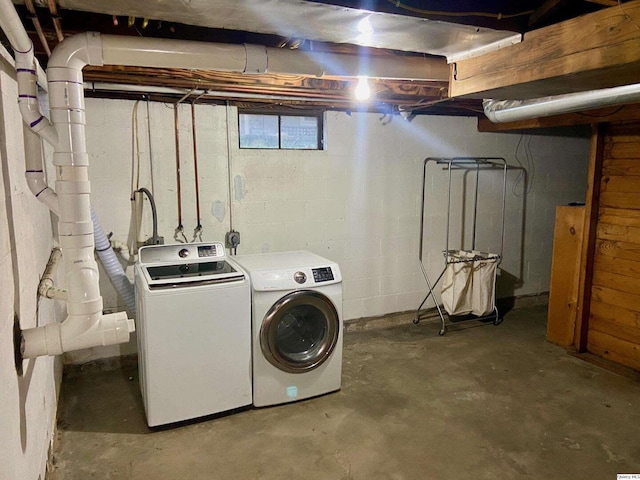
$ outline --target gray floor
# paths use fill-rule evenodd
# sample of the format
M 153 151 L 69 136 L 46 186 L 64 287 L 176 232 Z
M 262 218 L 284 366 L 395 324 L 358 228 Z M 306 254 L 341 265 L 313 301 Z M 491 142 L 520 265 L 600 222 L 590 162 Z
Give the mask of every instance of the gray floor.
M 319 398 L 278 407 L 249 410 L 153 433 L 146 427 L 135 367 L 124 367 L 113 372 L 94 372 L 91 367 L 64 379 L 53 479 L 358 479 L 616 479 L 616 473 L 640 473 L 640 384 L 572 357 L 544 340 L 546 307 L 513 309 L 500 327 L 476 322 L 455 325 L 444 338 L 437 335 L 438 325 L 433 322 L 346 333 L 342 391 Z

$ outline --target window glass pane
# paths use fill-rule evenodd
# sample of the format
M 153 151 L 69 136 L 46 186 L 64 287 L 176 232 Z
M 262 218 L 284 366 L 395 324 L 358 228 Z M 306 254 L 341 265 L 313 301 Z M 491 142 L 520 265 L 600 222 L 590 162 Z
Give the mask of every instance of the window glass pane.
M 285 149 L 318 149 L 318 118 L 307 116 L 287 116 L 281 116 L 281 148 Z
M 279 149 L 278 134 L 278 115 L 240 114 L 239 121 L 240 148 Z

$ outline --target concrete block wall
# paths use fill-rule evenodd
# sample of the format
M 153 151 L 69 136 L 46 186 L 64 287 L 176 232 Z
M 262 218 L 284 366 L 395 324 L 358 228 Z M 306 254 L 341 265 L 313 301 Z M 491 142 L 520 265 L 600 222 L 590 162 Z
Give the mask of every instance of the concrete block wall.
M 40 141 L 27 131 L 23 136 L 23 126 L 17 104 L 17 88 L 12 61 L 6 50 L 0 48 L 0 194 L 0 353 L 0 480 L 29 480 L 44 479 L 48 452 L 53 439 L 62 364 L 60 358 L 43 357 L 22 362 L 22 373 L 18 373 L 14 361 L 13 330 L 14 318 L 18 318 L 21 328 L 28 328 L 61 320 L 64 314 L 52 300 L 37 300 L 37 286 L 53 245 L 51 218 L 48 209 L 39 203 L 29 191 L 24 174 L 24 155 L 41 155 Z
M 378 114 L 326 112 L 325 117 L 325 151 L 239 150 L 237 111 L 234 107 L 198 105 L 196 111 L 203 241 L 222 241 L 231 224 L 242 233 L 239 254 L 307 249 L 340 263 L 344 278 L 344 310 L 345 320 L 415 309 L 428 290 L 418 260 L 422 162 L 428 156 L 503 156 L 511 166 L 527 168 L 528 185 L 518 179 L 524 170 L 512 169 L 508 172 L 505 246 L 499 290 L 500 296 L 538 294 L 548 290 L 555 205 L 584 200 L 589 147 L 587 137 L 477 133 L 475 118 L 417 116 L 410 124 L 397 116 L 390 121 Z M 112 231 L 119 241 L 132 237 L 131 195 L 132 160 L 140 161 L 140 186 L 153 186 L 159 213 L 160 234 L 172 243 L 177 222 L 176 168 L 173 105 L 139 102 L 137 115 L 139 154 L 132 146 L 135 101 L 87 99 L 87 135 L 94 206 L 107 232 Z M 424 256 L 429 274 L 437 276 L 443 267 L 446 179 L 438 170 L 428 179 Z M 190 104 L 179 106 L 183 233 L 190 242 L 196 225 Z M 498 244 L 501 177 L 490 172 L 482 180 L 477 239 L 477 247 L 492 249 Z M 470 179 L 466 176 L 466 202 L 454 201 L 452 228 L 470 234 Z M 122 309 L 121 302 L 103 280 L 106 307 Z M 145 236 L 151 235 L 151 222 L 146 212 L 143 227 Z M 453 185 L 461 187 L 464 180 L 456 177 Z M 154 176 L 151 182 L 150 149 Z M 464 222 L 459 220 L 463 211 L 467 212 Z M 150 124 L 151 139 L 149 143 L 147 120 Z M 451 239 L 461 241 L 460 232 Z

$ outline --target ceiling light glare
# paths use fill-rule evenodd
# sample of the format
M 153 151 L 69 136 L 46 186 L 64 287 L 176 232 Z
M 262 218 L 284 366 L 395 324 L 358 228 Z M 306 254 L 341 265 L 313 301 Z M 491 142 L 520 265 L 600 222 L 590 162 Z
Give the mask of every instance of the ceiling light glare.
M 369 99 L 370 95 L 370 88 L 368 82 L 368 76 L 359 76 L 357 85 L 355 89 L 355 95 L 357 100 L 362 101 Z
M 358 22 L 357 27 L 359 33 L 364 37 L 370 37 L 374 34 L 374 30 L 369 20 L 369 15 Z

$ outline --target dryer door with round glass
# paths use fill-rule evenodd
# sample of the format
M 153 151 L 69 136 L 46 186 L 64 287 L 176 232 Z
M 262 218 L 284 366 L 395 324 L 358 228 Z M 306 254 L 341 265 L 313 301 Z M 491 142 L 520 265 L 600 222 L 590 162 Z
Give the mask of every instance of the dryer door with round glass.
M 293 373 L 304 373 L 319 367 L 331 356 L 337 344 L 340 326 L 338 314 L 334 305 L 325 295 L 311 290 L 297 290 L 283 297 L 272 306 L 264 318 L 260 333 L 260 339 L 261 349 L 266 359 L 273 365 L 283 371 Z

